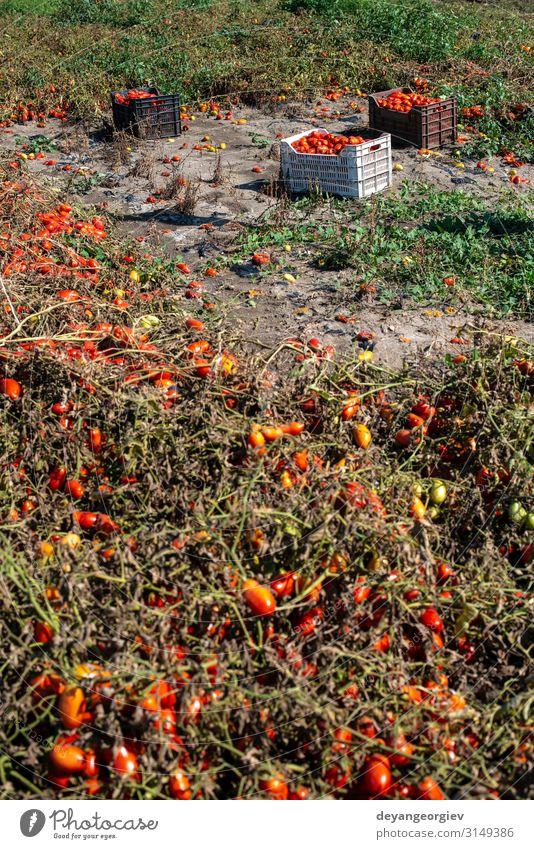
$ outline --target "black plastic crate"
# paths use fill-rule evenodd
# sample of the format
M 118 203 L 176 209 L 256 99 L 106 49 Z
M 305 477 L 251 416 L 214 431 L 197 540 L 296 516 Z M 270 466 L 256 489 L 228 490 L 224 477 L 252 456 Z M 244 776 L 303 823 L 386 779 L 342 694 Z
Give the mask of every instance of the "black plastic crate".
M 180 99 L 179 94 L 161 95 L 156 87 L 140 89 L 154 96 L 150 98 L 135 99 L 126 104 L 117 103 L 116 94 L 127 97 L 128 91 L 115 91 L 111 93 L 113 120 L 116 129 L 128 132 L 139 138 L 152 139 L 175 137 L 181 134 Z
M 397 88 L 368 95 L 369 113 L 369 126 L 374 129 L 390 133 L 394 142 L 414 145 L 419 149 L 433 149 L 456 141 L 457 131 L 457 100 L 454 96 L 443 99 L 436 103 L 420 106 L 415 106 L 407 113 L 398 112 L 379 105 L 378 100 L 386 98 L 396 90 L 407 94 L 412 90 L 408 88 Z

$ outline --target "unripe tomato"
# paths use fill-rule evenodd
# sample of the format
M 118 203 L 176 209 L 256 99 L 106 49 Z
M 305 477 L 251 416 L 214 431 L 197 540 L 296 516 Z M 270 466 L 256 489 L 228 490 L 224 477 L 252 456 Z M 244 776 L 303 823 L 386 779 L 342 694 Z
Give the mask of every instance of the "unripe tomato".
M 442 504 L 445 500 L 447 496 L 447 490 L 445 484 L 440 480 L 435 480 L 432 485 L 429 497 L 433 504 L 438 505 Z
M 370 430 L 366 426 L 362 424 L 357 424 L 352 431 L 353 438 L 355 442 L 360 448 L 365 449 L 368 447 L 371 442 L 372 438 Z
M 262 448 L 265 444 L 265 437 L 261 431 L 254 431 L 249 434 L 248 439 L 248 443 L 250 447 L 255 448 Z
M 363 785 L 366 792 L 369 796 L 382 796 L 387 793 L 392 783 L 391 771 L 388 758 L 382 755 L 376 754 L 366 759 L 364 766 Z
M 80 772 L 84 769 L 86 761 L 86 757 L 85 753 L 82 749 L 75 745 L 59 743 L 55 745 L 50 754 L 50 761 L 52 768 L 60 773 L 71 773 Z
M 443 631 L 443 623 L 437 611 L 434 607 L 428 607 L 420 613 L 419 621 L 426 627 L 433 631 L 440 633 Z
M 59 697 L 58 702 L 58 712 L 61 720 L 65 728 L 70 729 L 78 728 L 83 722 L 83 717 L 86 707 L 86 702 L 83 690 L 79 687 L 75 686 L 71 686 L 64 690 Z
M 508 511 L 508 519 L 515 524 L 522 524 L 525 520 L 527 516 L 527 512 L 521 503 L 517 501 L 513 501 L 509 506 Z
M 281 427 L 275 426 L 266 426 L 262 428 L 262 433 L 266 441 L 270 442 L 275 441 L 283 436 L 283 432 Z
M 269 588 L 263 587 L 254 579 L 250 579 L 244 582 L 242 590 L 245 601 L 253 614 L 262 616 L 271 615 L 276 611 L 276 601 Z
M 426 510 L 425 506 L 421 500 L 416 496 L 412 501 L 410 507 L 410 513 L 415 519 L 420 520 L 425 516 Z
M 187 800 L 191 799 L 190 782 L 186 774 L 179 769 L 170 775 L 169 782 L 169 792 L 172 798 L 180 800 Z
M 534 513 L 532 512 L 528 512 L 524 522 L 524 526 L 526 530 L 534 530 Z

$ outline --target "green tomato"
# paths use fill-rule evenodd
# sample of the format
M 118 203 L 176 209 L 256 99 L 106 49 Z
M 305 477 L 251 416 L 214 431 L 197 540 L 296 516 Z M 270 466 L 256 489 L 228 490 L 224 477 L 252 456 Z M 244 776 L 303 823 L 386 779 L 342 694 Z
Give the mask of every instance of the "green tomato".
M 531 531 L 534 530 L 534 514 L 533 512 L 529 512 L 526 516 L 524 523 L 524 528 Z
M 508 519 L 512 522 L 516 524 L 522 524 L 527 516 L 527 512 L 520 502 L 514 501 L 509 505 L 508 512 Z
M 138 323 L 142 328 L 153 328 L 158 326 L 162 322 L 157 316 L 150 314 L 139 316 Z
M 414 483 L 412 486 L 412 491 L 415 496 L 420 497 L 421 497 L 423 493 L 423 489 L 421 483 Z
M 440 515 L 440 511 L 438 507 L 434 505 L 431 505 L 426 514 L 426 516 L 433 520 L 437 519 Z
M 430 493 L 430 500 L 433 504 L 438 505 L 442 504 L 445 500 L 447 496 L 447 490 L 445 484 L 440 480 L 435 480 L 432 485 Z

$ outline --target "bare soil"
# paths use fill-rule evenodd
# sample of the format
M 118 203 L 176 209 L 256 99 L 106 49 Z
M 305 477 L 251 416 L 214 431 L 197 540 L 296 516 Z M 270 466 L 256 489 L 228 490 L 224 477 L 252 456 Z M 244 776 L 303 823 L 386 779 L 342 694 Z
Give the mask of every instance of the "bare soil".
M 268 192 L 279 176 L 279 139 L 309 128 L 324 126 L 332 132 L 367 125 L 367 113 L 353 113 L 347 98 L 332 105 L 325 101 L 303 104 L 277 104 L 275 116 L 247 106 L 233 111 L 233 117 L 247 120 L 242 125 L 197 112 L 180 138 L 158 141 L 141 141 L 132 137 L 118 138 L 100 127 L 87 128 L 50 119 L 41 131 L 32 123 L 0 131 L 0 148 L 21 150 L 17 137 L 29 141 L 44 133 L 59 149 L 46 155 L 57 160 L 57 166 L 44 166 L 44 160 L 26 161 L 26 168 L 50 187 L 108 212 L 120 233 L 143 239 L 147 251 L 156 246 L 170 257 L 180 256 L 195 271 L 198 266 L 230 256 L 244 227 L 256 224 L 279 202 Z M 290 268 L 297 281 L 289 284 L 280 274 L 263 277 L 251 263 L 235 264 L 214 279 L 205 281 L 205 292 L 228 307 L 241 338 L 269 346 L 286 338 L 315 336 L 343 351 L 355 342 L 357 333 L 366 330 L 375 334 L 376 362 L 395 367 L 409 360 L 462 351 L 451 339 L 460 337 L 470 346 L 474 333 L 509 334 L 534 342 L 534 327 L 527 321 L 494 321 L 459 308 L 449 315 L 440 304 L 416 305 L 397 303 L 385 306 L 359 299 L 351 273 L 317 270 L 304 247 L 291 253 Z M 498 157 L 487 161 L 494 173 L 480 171 L 474 162 L 458 168 L 451 148 L 424 157 L 411 148 L 394 148 L 392 161 L 403 169 L 393 174 L 392 192 L 406 179 L 436 186 L 441 189 L 473 193 L 489 202 L 510 186 L 508 169 Z M 172 198 L 147 204 L 147 198 L 183 176 L 195 190 L 194 208 L 184 209 Z M 192 149 L 195 144 L 203 145 L 206 135 L 213 146 L 227 146 L 214 152 Z M 352 315 L 350 325 L 335 320 L 339 313 Z M 522 176 L 532 176 L 533 168 L 524 167 Z M 179 155 L 180 162 L 162 162 Z

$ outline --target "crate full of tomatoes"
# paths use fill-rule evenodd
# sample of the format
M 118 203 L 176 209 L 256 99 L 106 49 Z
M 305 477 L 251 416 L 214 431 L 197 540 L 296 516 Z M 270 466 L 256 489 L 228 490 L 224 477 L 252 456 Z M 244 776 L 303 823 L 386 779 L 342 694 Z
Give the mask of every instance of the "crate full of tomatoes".
M 301 193 L 316 189 L 334 195 L 349 197 L 366 197 L 387 188 L 391 182 L 391 140 L 389 135 L 365 130 L 362 134 L 333 134 L 324 129 L 315 129 L 281 140 L 281 168 L 283 181 L 290 192 Z
M 369 95 L 369 126 L 375 130 L 390 133 L 394 141 L 414 145 L 419 149 L 432 149 L 456 141 L 457 125 L 457 99 L 453 96 L 446 98 L 432 98 L 420 93 L 414 92 L 407 88 L 399 88 L 376 93 Z
M 179 94 L 161 95 L 157 88 L 152 87 L 145 89 L 132 89 L 125 91 L 115 91 L 111 93 L 113 120 L 116 129 L 128 132 L 139 138 L 151 139 L 175 137 L 181 134 L 181 114 L 180 99 Z

